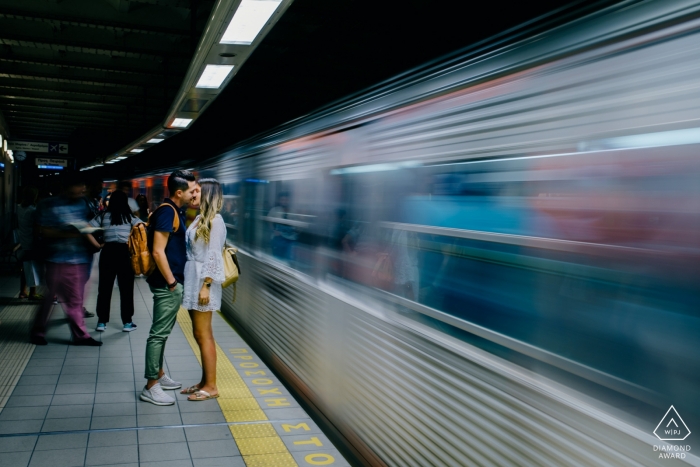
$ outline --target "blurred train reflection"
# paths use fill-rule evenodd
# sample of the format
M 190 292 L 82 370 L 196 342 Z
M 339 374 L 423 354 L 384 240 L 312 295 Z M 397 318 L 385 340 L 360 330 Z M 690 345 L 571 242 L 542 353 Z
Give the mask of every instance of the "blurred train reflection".
M 403 417 L 419 433 L 432 432 L 418 414 L 421 404 L 463 405 L 459 396 L 447 391 L 447 375 L 441 385 L 386 363 L 402 356 L 418 365 L 430 361 L 452 362 L 452 354 L 431 353 L 397 336 L 414 322 L 425 340 L 435 343 L 428 329 L 499 358 L 514 375 L 523 369 L 564 385 L 570 397 L 584 397 L 648 435 L 671 403 L 676 405 L 689 425 L 700 426 L 700 315 L 700 121 L 700 25 L 694 15 L 700 10 L 696 2 L 643 2 L 630 9 L 614 8 L 528 42 L 425 73 L 377 93 L 327 110 L 263 137 L 256 138 L 197 168 L 203 176 L 215 176 L 225 184 L 225 217 L 231 242 L 241 247 L 254 277 L 243 301 L 227 311 L 298 375 L 333 418 L 396 465 L 409 465 L 375 433 L 395 433 L 408 444 L 412 438 L 392 416 Z M 358 346 L 374 347 L 375 356 L 364 355 L 369 368 L 391 346 L 380 366 L 395 387 L 421 387 L 425 390 L 374 419 L 370 406 L 390 393 L 364 380 L 362 403 L 350 396 L 328 395 L 330 374 L 346 383 L 352 372 L 340 355 Z M 385 331 L 378 323 L 363 326 L 376 331 L 372 338 L 356 333 L 347 316 L 359 316 L 363 305 L 397 327 Z M 485 396 L 481 403 L 506 418 L 516 417 Z M 468 364 L 478 360 L 468 357 L 448 368 L 474 375 Z M 326 359 L 351 373 L 317 370 Z M 494 388 L 517 387 L 516 383 L 482 377 Z M 462 417 L 467 425 L 481 426 L 483 419 L 473 413 Z M 466 375 L 455 387 L 477 387 Z M 628 435 L 615 430 L 599 443 Z M 679 15 L 672 26 L 661 21 L 670 14 Z M 511 402 L 516 413 L 528 413 L 524 406 Z

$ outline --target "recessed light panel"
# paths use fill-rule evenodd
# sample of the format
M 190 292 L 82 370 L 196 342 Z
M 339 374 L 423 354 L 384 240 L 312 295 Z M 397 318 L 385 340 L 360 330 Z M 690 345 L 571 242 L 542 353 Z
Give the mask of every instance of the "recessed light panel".
M 183 118 L 175 118 L 171 124 L 170 126 L 172 127 L 181 128 L 186 128 L 191 123 L 193 119 Z
M 234 67 L 233 65 L 207 65 L 195 87 L 199 88 L 218 89 L 231 72 Z
M 129 151 L 132 153 L 139 153 L 144 151 L 145 150 L 140 148 L 136 148 Z
M 220 42 L 222 44 L 240 44 L 247 45 L 251 44 L 274 13 L 282 1 L 272 0 L 243 0 L 237 9 Z
M 159 143 L 165 140 L 162 138 L 153 138 L 149 140 L 148 139 L 147 143 L 152 144 Z

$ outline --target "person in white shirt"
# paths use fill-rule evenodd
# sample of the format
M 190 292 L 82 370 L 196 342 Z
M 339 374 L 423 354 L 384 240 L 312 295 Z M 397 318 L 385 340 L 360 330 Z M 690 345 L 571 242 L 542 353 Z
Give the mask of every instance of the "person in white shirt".
M 119 285 L 122 323 L 124 332 L 131 332 L 137 328 L 132 319 L 134 312 L 134 275 L 127 243 L 132 226 L 142 222 L 139 218 L 133 215 L 128 203 L 128 196 L 123 191 L 115 191 L 111 196 L 109 204 L 105 213 L 96 217 L 90 222 L 90 226 L 104 230 L 104 245 L 99 245 L 90 233 L 89 240 L 102 248 L 99 263 L 99 280 L 97 306 L 98 324 L 95 331 L 104 332 L 109 321 L 111 298 L 115 277 Z

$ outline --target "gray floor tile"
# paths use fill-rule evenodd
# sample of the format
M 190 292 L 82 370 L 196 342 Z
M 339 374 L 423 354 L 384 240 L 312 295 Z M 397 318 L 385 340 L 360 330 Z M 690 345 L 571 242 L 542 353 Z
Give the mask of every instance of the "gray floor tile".
M 44 419 L 48 410 L 48 406 L 40 406 L 36 407 L 28 407 L 4 408 L 0 414 L 0 421 L 11 420 L 29 420 Z
M 95 404 L 123 403 L 131 402 L 135 402 L 138 398 L 136 392 L 132 390 L 128 392 L 101 393 L 95 394 Z
M 81 467 L 84 465 L 86 448 L 78 449 L 72 448 L 74 449 L 69 449 L 42 451 L 35 451 L 32 456 L 30 464 L 30 467 L 55 467 L 59 466 L 64 467 Z
M 152 444 L 139 446 L 139 456 L 141 464 L 145 462 L 155 462 L 177 460 L 185 459 L 190 460 L 190 454 L 186 443 L 160 443 L 156 444 Z
M 124 428 L 136 427 L 136 418 L 135 414 L 130 416 L 115 416 L 93 417 L 92 420 L 91 429 Z
M 53 365 L 55 366 L 37 367 L 26 367 L 22 374 L 23 375 L 30 376 L 51 375 L 60 374 L 62 369 L 60 365 Z
M 176 414 L 180 414 L 177 403 L 169 406 L 159 406 L 149 403 L 143 401 L 139 401 L 136 405 L 138 415 L 157 415 Z
M 56 367 L 60 368 L 63 361 L 63 359 L 60 360 L 56 359 L 32 359 L 27 363 L 27 368 L 39 368 L 52 367 Z
M 71 431 L 87 430 L 90 426 L 90 417 L 84 417 L 82 418 L 70 418 L 48 419 L 45 421 L 41 429 L 42 432 Z
M 178 397 L 178 402 L 179 408 L 181 413 L 191 413 L 214 412 L 221 412 L 221 408 L 216 400 L 198 401 L 193 402 L 186 399 L 184 395 Z
M 17 452 L 3 453 L 0 457 L 0 467 L 26 467 L 29 463 L 32 453 L 31 451 L 25 451 L 23 452 Z
M 87 393 L 85 394 L 68 394 L 54 395 L 51 404 L 52 406 L 65 405 L 78 405 L 93 404 L 95 399 L 95 395 L 91 393 Z
M 95 373 L 91 373 L 87 374 L 71 374 L 67 375 L 62 373 L 58 381 L 58 385 L 67 384 L 93 383 L 95 383 L 97 378 Z
M 87 375 L 89 374 L 95 376 L 97 375 L 97 367 L 88 366 L 71 366 L 69 367 L 64 367 L 61 372 L 61 376 L 72 375 Z
M 36 443 L 38 437 L 35 435 L 29 435 L 27 436 L 0 438 L 0 453 L 14 452 L 23 451 L 32 451 Z
M 73 418 L 83 418 L 92 416 L 93 406 L 92 404 L 85 404 L 83 405 L 52 405 L 46 415 L 46 419 Z
M 77 383 L 75 384 L 61 384 L 57 385 L 55 390 L 55 394 L 93 394 L 95 391 L 96 383 Z
M 98 383 L 96 386 L 96 391 L 94 392 L 100 393 L 123 392 L 127 392 L 134 391 L 134 383 L 131 381 L 121 381 L 123 382 L 109 383 Z
M 91 448 L 103 446 L 132 446 L 138 444 L 137 437 L 137 432 L 133 430 L 127 431 L 92 432 L 89 437 L 88 448 Z
M 126 403 L 120 403 L 98 404 L 94 405 L 93 415 L 94 417 L 109 416 L 125 416 L 136 415 L 136 404 L 132 402 Z
M 133 373 L 133 364 L 124 364 L 122 365 L 103 365 L 99 366 L 98 373 L 99 374 L 126 373 Z
M 158 415 L 138 415 L 138 427 L 155 426 L 159 426 L 180 425 L 183 423 L 179 414 L 162 414 Z
M 193 459 L 194 467 L 247 467 L 241 455 L 236 457 L 229 457 L 209 458 Z
M 0 421 L 0 434 L 34 433 L 37 433 L 41 431 L 41 427 L 44 422 L 43 420 L 21 420 L 19 421 Z
M 41 385 L 56 384 L 59 378 L 59 374 L 53 374 L 51 375 L 45 375 L 31 376 L 27 375 L 20 378 L 17 386 L 37 385 Z
M 100 447 L 88 448 L 85 463 L 86 466 L 104 465 L 113 464 L 121 464 L 138 462 L 139 458 L 139 451 L 136 446 L 129 447 L 119 446 L 102 446 Z
M 141 462 L 139 467 L 192 467 L 192 461 L 189 459 L 178 460 L 149 462 Z
M 201 424 L 218 423 L 222 423 L 226 421 L 221 411 L 217 412 L 197 412 L 181 413 L 182 420 L 183 424 Z
M 138 430 L 138 441 L 139 445 L 153 444 L 174 443 L 186 442 L 186 440 L 183 428 L 166 428 L 162 429 L 154 429 Z
M 72 434 L 50 435 L 44 435 L 39 437 L 35 450 L 37 451 L 54 450 L 79 448 L 77 449 L 87 448 L 88 434 L 86 433 L 70 433 Z
M 210 440 L 208 441 L 201 441 L 189 442 L 188 445 L 192 459 L 214 457 L 229 457 L 241 455 L 234 440 Z
M 129 382 L 134 381 L 134 375 L 132 371 L 128 373 L 100 373 L 97 378 L 97 383 L 106 383 Z
M 97 356 L 87 358 L 85 357 L 66 357 L 64 367 L 95 367 L 98 365 L 99 359 Z
M 100 358 L 99 363 L 100 366 L 127 365 L 132 365 L 133 363 L 131 356 L 126 357 L 121 357 L 113 358 L 115 357 L 107 358 Z
M 233 436 L 228 426 L 202 426 L 200 427 L 191 427 L 185 428 L 185 432 L 188 442 L 215 440 L 233 440 Z
M 40 385 L 35 385 L 19 387 L 15 388 L 12 394 L 13 396 L 18 395 L 22 396 L 45 395 L 49 395 L 54 393 L 56 386 L 52 384 L 42 384 Z
M 19 395 L 15 395 L 10 397 L 5 407 L 31 407 L 49 405 L 51 402 L 53 395 L 23 396 Z

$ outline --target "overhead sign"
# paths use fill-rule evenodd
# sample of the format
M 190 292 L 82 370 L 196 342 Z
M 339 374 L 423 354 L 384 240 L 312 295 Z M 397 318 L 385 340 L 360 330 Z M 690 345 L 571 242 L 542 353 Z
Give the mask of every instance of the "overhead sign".
M 68 144 L 63 143 L 43 142 L 15 141 L 8 141 L 9 148 L 15 151 L 22 151 L 55 154 L 68 154 Z
M 38 166 L 53 166 L 68 167 L 68 159 L 42 158 L 36 158 L 34 163 Z

